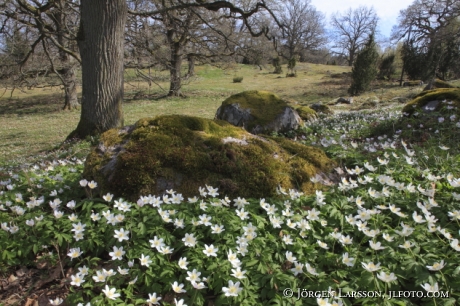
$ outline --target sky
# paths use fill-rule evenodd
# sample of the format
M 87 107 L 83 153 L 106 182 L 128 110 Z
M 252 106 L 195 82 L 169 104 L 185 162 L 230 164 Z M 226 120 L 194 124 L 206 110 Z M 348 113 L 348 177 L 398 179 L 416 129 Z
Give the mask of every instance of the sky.
M 382 36 L 389 37 L 391 32 L 392 26 L 396 24 L 399 11 L 406 8 L 413 3 L 413 0 L 311 0 L 311 4 L 319 11 L 326 14 L 328 21 L 332 13 L 339 12 L 344 12 L 350 8 L 354 9 L 360 6 L 365 6 L 369 7 L 373 6 L 379 18 L 379 29 Z

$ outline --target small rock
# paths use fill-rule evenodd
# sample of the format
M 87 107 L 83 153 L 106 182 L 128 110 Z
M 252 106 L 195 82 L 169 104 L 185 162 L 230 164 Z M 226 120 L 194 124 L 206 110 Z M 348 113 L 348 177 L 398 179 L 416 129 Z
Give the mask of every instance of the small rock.
M 20 269 L 16 271 L 16 275 L 19 277 L 21 277 L 25 275 L 26 273 L 27 275 L 28 269 L 25 267 L 21 267 Z
M 429 102 L 423 106 L 422 105 L 422 110 L 425 112 L 431 112 L 435 110 L 438 106 L 441 101 L 439 100 L 434 100 Z
M 13 274 L 11 274 L 8 279 L 8 282 L 12 283 L 16 281 L 18 278 L 19 277 L 17 277 Z
M 351 97 L 348 99 L 341 97 L 336 101 L 336 104 L 342 103 L 345 104 L 352 104 L 353 102 L 353 98 Z

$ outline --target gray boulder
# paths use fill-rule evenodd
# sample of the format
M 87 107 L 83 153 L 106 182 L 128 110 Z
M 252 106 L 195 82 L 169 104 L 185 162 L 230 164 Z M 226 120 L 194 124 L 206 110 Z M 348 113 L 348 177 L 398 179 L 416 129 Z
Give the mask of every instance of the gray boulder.
M 253 134 L 269 134 L 273 132 L 287 132 L 296 129 L 302 124 L 302 120 L 298 113 L 283 100 L 274 94 L 266 91 L 246 91 L 232 96 L 225 100 L 216 112 L 215 119 L 224 120 L 236 126 L 241 127 Z

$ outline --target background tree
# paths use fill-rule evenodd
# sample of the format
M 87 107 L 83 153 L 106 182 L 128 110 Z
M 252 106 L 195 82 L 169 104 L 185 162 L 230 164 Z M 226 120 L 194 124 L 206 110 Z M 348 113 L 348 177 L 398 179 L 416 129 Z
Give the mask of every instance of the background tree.
M 288 72 L 287 76 L 293 77 L 296 76 L 295 65 L 296 67 L 297 60 L 295 56 L 288 60 L 287 69 L 288 67 Z
M 241 58 L 241 63 L 246 64 L 254 65 L 258 66 L 261 71 L 265 65 L 270 64 L 272 59 L 276 53 L 272 44 L 268 43 L 266 37 L 260 37 L 254 38 L 248 33 L 244 31 L 237 40 L 238 42 L 237 53 Z
M 284 3 L 284 8 L 279 11 L 280 16 L 279 19 L 283 25 L 278 38 L 279 51 L 284 58 L 288 60 L 297 56 L 302 62 L 306 57 L 307 53 L 322 48 L 327 42 L 324 20 L 326 19 L 323 14 L 315 9 L 310 0 L 288 0 Z
M 78 104 L 76 90 L 77 81 L 75 71 L 76 67 L 81 58 L 76 50 L 75 37 L 79 22 L 78 9 L 78 5 L 77 1 L 61 0 L 36 1 L 18 0 L 7 0 L 0 7 L 0 14 L 2 17 L 2 23 L 1 32 L 8 31 L 8 24 L 16 24 L 23 28 L 27 28 L 27 32 L 34 33 L 34 37 L 29 43 L 28 53 L 24 54 L 20 61 L 19 66 L 23 68 L 28 62 L 37 61 L 35 54 L 40 53 L 44 55 L 49 63 L 48 67 L 43 67 L 44 61 L 39 61 L 41 68 L 53 72 L 59 79 L 64 88 L 64 109 L 68 109 L 75 108 Z M 27 76 L 22 73 L 22 68 L 20 76 L 19 80 L 23 81 L 27 80 Z
M 267 34 L 267 28 L 263 27 L 254 29 L 250 27 L 249 21 L 254 15 L 262 10 L 266 10 L 276 19 L 267 5 L 262 1 L 253 4 L 250 9 L 245 10 L 227 1 L 203 2 L 184 2 L 158 10 L 139 12 L 128 10 L 126 0 L 81 0 L 80 12 L 81 20 L 78 42 L 82 60 L 82 105 L 80 121 L 76 129 L 70 134 L 68 138 L 83 138 L 87 136 L 101 133 L 109 129 L 119 127 L 123 124 L 122 102 L 123 98 L 123 53 L 124 29 L 126 24 L 127 12 L 140 16 L 150 16 L 180 9 L 201 7 L 214 12 L 220 11 L 222 18 L 240 18 L 242 23 L 247 26 L 252 35 L 257 36 Z
M 378 76 L 381 80 L 386 78 L 387 80 L 391 79 L 391 76 L 396 72 L 395 61 L 396 54 L 393 52 L 383 55 L 379 65 L 379 72 Z
M 373 34 L 372 33 L 369 37 L 362 50 L 360 50 L 358 54 L 355 62 L 352 69 L 352 83 L 348 91 L 352 95 L 357 95 L 369 89 L 371 83 L 376 77 L 378 73 L 377 64 L 379 56 Z
M 275 69 L 273 73 L 277 74 L 281 74 L 282 72 L 281 60 L 280 57 L 276 57 L 272 59 L 272 65 L 273 65 Z
M 134 57 L 138 57 L 142 54 L 150 53 L 154 62 L 163 63 L 170 72 L 170 85 L 168 95 L 173 96 L 181 95 L 182 80 L 194 75 L 194 63 L 198 60 L 202 62 L 220 61 L 224 58 L 236 54 L 237 50 L 236 46 L 240 45 L 239 38 L 246 27 L 240 22 L 238 32 L 234 19 L 224 18 L 218 13 L 198 7 L 182 7 L 172 10 L 167 9 L 171 6 L 179 6 L 181 2 L 171 1 L 167 2 L 155 0 L 145 1 L 138 0 L 136 7 L 137 12 L 129 18 L 129 33 L 130 49 L 135 53 Z M 144 11 L 148 9 L 160 12 L 147 15 L 138 11 L 141 7 Z M 185 74 L 180 70 L 185 59 L 188 63 L 188 70 Z M 130 67 L 133 67 L 133 63 L 140 59 L 130 59 Z
M 436 76 L 443 78 L 448 76 L 452 67 L 456 67 L 456 62 L 460 44 L 460 25 L 459 21 L 460 11 L 460 2 L 455 0 L 415 0 L 407 9 L 401 10 L 398 19 L 398 25 L 393 28 L 392 35 L 393 40 L 399 41 L 405 39 L 403 57 L 404 65 L 404 69 L 408 74 L 410 78 L 422 79 L 425 81 L 432 79 Z
M 415 44 L 413 40 L 404 43 L 401 53 L 403 62 L 403 66 L 404 70 L 403 73 L 407 74 L 408 78 L 412 80 L 418 80 L 423 79 L 428 75 L 426 74 L 431 74 L 431 70 L 434 68 L 428 69 L 424 67 L 429 61 L 428 56 L 425 50 Z
M 363 6 L 361 6 L 353 10 L 351 8 L 342 14 L 336 13 L 331 16 L 332 36 L 334 42 L 333 49 L 338 49 L 337 54 L 345 57 L 349 66 L 352 66 L 355 60 L 356 55 L 368 39 L 369 35 L 376 33 L 376 29 L 378 21 L 378 16 L 372 7 L 370 8 Z

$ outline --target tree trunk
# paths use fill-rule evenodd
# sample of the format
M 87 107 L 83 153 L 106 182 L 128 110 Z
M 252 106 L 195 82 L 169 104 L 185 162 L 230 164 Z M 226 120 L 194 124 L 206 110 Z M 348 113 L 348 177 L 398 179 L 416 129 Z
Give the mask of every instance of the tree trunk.
M 77 84 L 75 72 L 74 59 L 66 52 L 62 50 L 59 50 L 59 57 L 60 65 L 62 68 L 57 71 L 59 73 L 61 81 L 64 87 L 64 94 L 65 96 L 63 109 L 66 110 L 76 109 L 78 106 L 77 92 L 76 85 Z M 57 2 L 58 8 L 53 15 L 57 31 L 57 39 L 60 45 L 71 49 L 68 38 L 64 34 L 68 31 L 67 26 L 67 18 L 69 13 L 67 3 L 66 5 L 66 0 L 60 0 Z
M 353 50 L 350 50 L 348 62 L 348 66 L 352 67 L 354 63 L 355 53 Z
M 123 125 L 122 101 L 124 92 L 123 87 L 123 77 L 124 33 L 127 16 L 127 9 L 126 0 L 81 0 L 81 20 L 78 41 L 82 62 L 82 92 L 81 115 L 77 128 L 67 138 L 85 138 L 86 136 L 98 134 Z
M 181 76 L 182 54 L 182 45 L 178 42 L 170 42 L 171 49 L 172 55 L 171 53 L 170 68 L 170 87 L 169 91 L 168 96 L 181 96 Z
M 189 55 L 187 56 L 188 64 L 188 68 L 187 77 L 190 77 L 195 75 L 195 56 L 193 55 Z
M 66 67 L 61 70 L 62 74 L 62 77 L 64 81 L 64 88 L 65 98 L 64 105 L 63 109 L 66 110 L 76 109 L 78 106 L 77 90 L 76 83 L 76 77 L 74 67 Z

